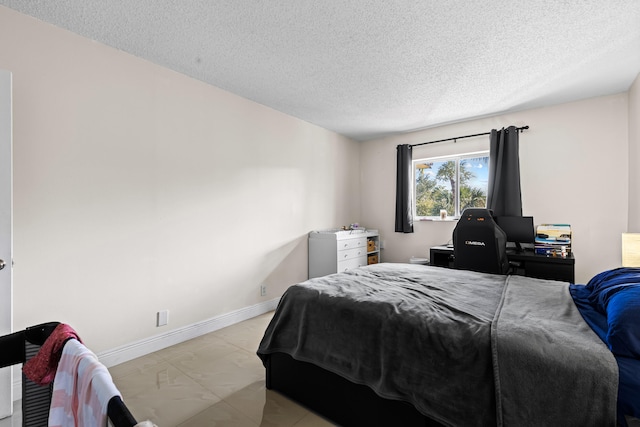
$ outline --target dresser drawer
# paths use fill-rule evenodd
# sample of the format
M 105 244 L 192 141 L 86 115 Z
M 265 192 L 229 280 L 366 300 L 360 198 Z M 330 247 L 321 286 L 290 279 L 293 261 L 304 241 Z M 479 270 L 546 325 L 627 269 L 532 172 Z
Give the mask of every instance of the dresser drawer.
M 337 241 L 337 247 L 338 251 L 341 251 L 349 249 L 359 248 L 361 247 L 366 248 L 367 244 L 367 237 L 361 237 L 363 238 L 344 239 Z
M 367 256 L 363 256 L 358 258 L 353 258 L 345 260 L 338 261 L 337 273 L 342 272 L 352 269 L 367 265 Z
M 381 243 L 377 230 L 346 230 L 331 229 L 310 232 L 308 242 L 308 272 L 309 278 L 319 277 L 340 272 L 367 265 L 369 256 L 377 256 L 380 263 L 380 255 Z M 371 248 L 368 249 L 368 241 L 372 242 Z
M 358 248 L 342 250 L 337 253 L 337 258 L 338 262 L 345 260 L 361 257 L 366 257 L 367 252 L 365 246 L 361 246 L 363 247 Z

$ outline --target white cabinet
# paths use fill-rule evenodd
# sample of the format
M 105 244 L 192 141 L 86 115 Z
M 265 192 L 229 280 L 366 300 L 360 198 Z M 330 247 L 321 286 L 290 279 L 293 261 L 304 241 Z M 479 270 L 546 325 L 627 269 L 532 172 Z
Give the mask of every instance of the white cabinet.
M 366 265 L 380 262 L 380 242 L 378 230 L 357 229 L 359 230 L 330 230 L 314 231 L 309 234 L 309 278 L 317 277 L 344 271 Z

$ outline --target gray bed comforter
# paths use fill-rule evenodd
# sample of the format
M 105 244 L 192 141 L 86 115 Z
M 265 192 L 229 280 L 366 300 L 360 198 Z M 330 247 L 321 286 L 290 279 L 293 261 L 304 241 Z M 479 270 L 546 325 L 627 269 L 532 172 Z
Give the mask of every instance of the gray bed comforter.
M 419 411 L 445 425 L 456 426 L 541 426 L 545 425 L 616 426 L 617 366 L 612 354 L 583 320 L 572 300 L 566 283 L 511 276 L 503 276 L 407 264 L 378 264 L 307 281 L 289 288 L 283 296 L 259 346 L 258 354 L 264 361 L 272 352 L 283 352 L 301 361 L 309 362 L 360 384 L 366 384 L 383 397 L 411 402 Z

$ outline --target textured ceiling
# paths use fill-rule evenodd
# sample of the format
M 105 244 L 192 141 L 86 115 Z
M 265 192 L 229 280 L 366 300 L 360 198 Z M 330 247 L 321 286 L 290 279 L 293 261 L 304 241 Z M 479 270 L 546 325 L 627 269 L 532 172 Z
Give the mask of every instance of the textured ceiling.
M 478 117 L 626 91 L 640 71 L 640 0 L 533 0 L 529 1 L 431 0 L 276 0 L 0 0 L 0 4 L 224 89 L 296 117 L 359 140 L 364 140 Z

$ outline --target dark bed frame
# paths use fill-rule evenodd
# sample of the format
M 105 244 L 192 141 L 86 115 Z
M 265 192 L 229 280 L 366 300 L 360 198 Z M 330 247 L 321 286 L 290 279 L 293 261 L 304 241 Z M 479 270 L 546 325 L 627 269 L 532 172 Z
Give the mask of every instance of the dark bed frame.
M 386 399 L 379 396 L 368 386 L 356 384 L 338 375 L 310 363 L 298 361 L 283 353 L 272 353 L 266 361 L 266 388 L 280 393 L 335 423 L 342 426 L 388 426 L 393 425 L 407 427 L 441 427 L 441 424 L 423 415 L 412 405 L 403 401 Z

